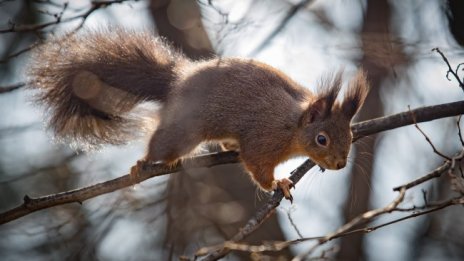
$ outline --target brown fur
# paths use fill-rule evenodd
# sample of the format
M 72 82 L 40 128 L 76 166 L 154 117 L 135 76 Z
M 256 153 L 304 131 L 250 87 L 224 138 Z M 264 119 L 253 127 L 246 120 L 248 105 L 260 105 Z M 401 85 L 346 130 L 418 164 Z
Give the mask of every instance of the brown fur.
M 57 136 L 81 145 L 86 143 L 90 147 L 94 147 L 104 143 L 120 144 L 132 139 L 145 129 L 143 115 L 132 113 L 135 106 L 144 101 L 161 101 L 166 99 L 172 84 L 177 78 L 179 67 L 187 65 L 189 61 L 180 54 L 176 52 L 160 39 L 154 38 L 148 33 L 129 32 L 116 28 L 109 28 L 108 30 L 92 31 L 55 38 L 50 40 L 35 51 L 29 69 L 31 86 L 41 91 L 37 97 L 38 101 L 48 105 L 47 109 L 50 113 L 50 119 L 49 126 L 56 132 Z
M 201 142 L 226 140 L 230 144 L 239 148 L 242 161 L 254 180 L 262 189 L 270 190 L 274 181 L 273 172 L 276 165 L 296 155 L 309 156 L 323 168 L 338 169 L 345 166 L 352 139 L 350 121 L 364 101 L 368 91 L 368 87 L 363 71 L 359 72 L 351 83 L 343 102 L 336 101 L 342 82 L 340 73 L 324 81 L 316 94 L 304 88 L 279 71 L 265 64 L 252 60 L 229 58 L 191 62 L 171 50 L 161 41 L 143 34 L 114 31 L 93 32 L 73 37 L 59 44 L 52 42 L 45 45 L 36 57 L 32 75 L 37 88 L 42 89 L 41 100 L 50 106 L 52 115 L 51 125 L 59 135 L 75 138 L 95 144 L 104 143 L 122 143 L 134 130 L 132 108 L 142 100 L 159 100 L 163 105 L 159 112 L 159 124 L 151 138 L 145 160 L 171 163 L 188 154 Z M 328 145 L 324 148 L 316 143 L 316 136 L 321 133 L 327 136 Z

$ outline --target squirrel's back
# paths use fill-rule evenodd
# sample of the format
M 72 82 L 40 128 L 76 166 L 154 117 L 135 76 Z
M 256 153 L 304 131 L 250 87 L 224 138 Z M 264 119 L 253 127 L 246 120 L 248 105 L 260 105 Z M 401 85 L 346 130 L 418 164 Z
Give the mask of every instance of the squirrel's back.
M 168 120 L 179 122 L 187 122 L 191 128 L 201 130 L 206 139 L 221 139 L 239 135 L 241 131 L 249 133 L 256 129 L 267 129 L 264 131 L 271 131 L 284 125 L 295 125 L 304 108 L 313 97 L 311 92 L 298 84 L 278 70 L 270 66 L 255 60 L 236 58 L 221 58 L 197 63 L 189 70 L 185 70 L 177 83 L 177 89 L 174 97 L 170 98 L 165 105 Z M 175 119 L 171 119 L 173 114 L 177 111 Z
M 191 62 L 174 50 L 160 38 L 153 37 L 150 33 L 138 32 L 130 32 L 117 28 L 111 28 L 103 30 L 86 31 L 82 33 L 70 34 L 50 40 L 38 48 L 33 55 L 33 60 L 29 69 L 31 87 L 38 89 L 37 99 L 42 103 L 46 104 L 50 117 L 49 125 L 59 137 L 79 143 L 87 144 L 93 146 L 105 143 L 120 144 L 130 140 L 146 127 L 144 123 L 146 118 L 139 112 L 134 112 L 134 108 L 143 101 L 156 101 L 163 102 L 168 95 L 182 67 Z

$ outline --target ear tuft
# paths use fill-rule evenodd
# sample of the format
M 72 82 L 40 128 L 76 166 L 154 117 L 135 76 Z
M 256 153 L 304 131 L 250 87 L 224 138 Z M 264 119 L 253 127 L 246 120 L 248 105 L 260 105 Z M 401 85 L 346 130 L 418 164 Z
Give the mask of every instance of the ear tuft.
M 342 78 L 343 70 L 339 70 L 336 74 L 330 74 L 322 78 L 318 86 L 318 97 L 319 97 L 318 101 L 320 100 L 324 100 L 326 104 L 326 110 L 328 110 L 323 113 L 325 113 L 327 117 L 329 113 L 330 114 L 331 109 L 340 91 L 342 83 Z
M 355 76 L 350 82 L 347 92 L 341 106 L 342 112 L 346 117 L 350 119 L 358 112 L 360 108 L 363 104 L 366 98 L 369 91 L 369 86 L 364 69 L 360 69 Z
M 329 117 L 336 99 L 340 91 L 342 82 L 342 75 L 343 71 L 341 70 L 334 75 L 330 75 L 323 77 L 318 85 L 318 89 L 317 100 L 310 104 L 300 119 L 299 125 L 306 123 L 312 123 L 317 120 L 323 120 Z
M 342 77 L 343 71 L 341 70 L 336 73 L 337 74 L 328 75 L 322 78 L 317 87 L 317 95 L 318 99 L 314 102 L 308 106 L 308 107 L 301 117 L 299 122 L 299 126 L 300 126 L 306 123 L 312 123 L 317 120 L 323 120 L 330 116 L 331 111 L 342 85 Z

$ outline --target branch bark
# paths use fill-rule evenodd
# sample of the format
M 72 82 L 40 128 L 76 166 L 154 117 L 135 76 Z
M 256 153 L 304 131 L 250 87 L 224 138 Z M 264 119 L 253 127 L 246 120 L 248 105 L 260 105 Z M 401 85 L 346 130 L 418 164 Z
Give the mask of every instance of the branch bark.
M 4 224 L 34 212 L 51 207 L 69 203 L 81 203 L 86 200 L 127 187 L 153 177 L 174 173 L 184 169 L 192 168 L 211 167 L 216 165 L 238 163 L 240 155 L 236 152 L 222 152 L 207 155 L 199 156 L 187 159 L 172 167 L 167 166 L 163 164 L 148 164 L 143 166 L 139 174 L 136 178 L 132 178 L 128 175 L 86 187 L 78 189 L 45 196 L 36 198 L 32 198 L 26 195 L 23 203 L 19 206 L 0 214 L 0 224 Z M 425 107 L 388 116 L 366 121 L 352 125 L 352 129 L 354 136 L 354 140 L 380 132 L 408 125 L 414 124 L 413 113 L 417 123 L 464 114 L 464 101 L 460 101 L 444 104 Z M 259 227 L 263 222 L 279 204 L 283 197 L 282 191 L 277 191 L 270 199 L 249 221 L 242 230 L 234 236 L 232 240 L 239 240 L 244 238 Z M 316 164 L 309 159 L 292 172 L 291 178 L 295 185 L 306 172 Z M 224 255 L 228 252 L 220 252 Z
M 318 240 L 309 250 L 294 258 L 293 261 L 297 261 L 305 259 L 318 247 L 334 239 L 344 237 L 350 235 L 362 233 L 366 234 L 383 227 L 412 218 L 434 212 L 453 205 L 464 204 L 464 196 L 459 196 L 440 202 L 433 203 L 425 202 L 423 206 L 407 208 L 399 208 L 398 205 L 403 202 L 407 190 L 424 182 L 440 176 L 445 172 L 451 170 L 454 162 L 462 160 L 464 156 L 464 150 L 463 150 L 428 174 L 414 181 L 406 183 L 392 190 L 400 193 L 394 200 L 384 207 L 379 208 L 363 212 L 355 217 L 335 231 L 324 236 L 312 237 L 286 241 L 269 241 L 257 246 L 244 243 L 240 243 L 236 236 L 229 241 L 227 241 L 222 244 L 214 246 L 201 248 L 196 252 L 196 257 L 208 255 L 201 261 L 210 260 L 217 260 L 232 250 L 252 252 L 279 251 L 288 247 L 291 245 L 303 242 Z M 368 226 L 361 228 L 354 228 L 373 221 L 375 217 L 392 212 L 408 212 L 413 213 L 375 226 Z M 254 216 L 244 228 L 252 223 L 256 224 Z M 240 231 L 237 235 L 242 235 L 244 231 Z M 261 215 L 261 211 L 259 211 L 256 216 Z M 264 221 L 260 220 L 261 224 Z
M 352 126 L 353 138 L 353 142 L 363 137 L 371 135 L 376 133 L 401 127 L 408 125 L 414 124 L 414 117 L 417 123 L 424 122 L 446 117 L 456 116 L 462 114 L 464 109 L 464 101 L 458 101 L 449 103 L 424 107 L 388 116 L 378 118 L 357 123 Z
M 79 189 L 73 190 L 36 198 L 32 198 L 26 195 L 23 204 L 17 207 L 0 214 L 0 224 L 3 224 L 39 210 L 69 203 L 77 203 L 82 204 L 83 201 L 130 186 L 156 176 L 161 176 L 172 173 L 178 172 L 184 169 L 205 167 L 208 168 L 217 165 L 235 163 L 239 162 L 238 152 L 228 151 L 230 152 L 217 153 L 200 156 L 185 160 L 171 167 L 164 164 L 156 164 L 144 165 L 136 177 L 132 177 L 128 174 L 121 177 Z

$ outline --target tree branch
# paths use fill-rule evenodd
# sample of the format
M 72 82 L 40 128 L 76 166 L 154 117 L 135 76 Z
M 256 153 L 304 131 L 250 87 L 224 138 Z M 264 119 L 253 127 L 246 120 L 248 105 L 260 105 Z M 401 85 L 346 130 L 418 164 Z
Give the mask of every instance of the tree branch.
M 233 163 L 239 163 L 238 152 L 227 152 L 210 154 L 187 159 L 171 167 L 163 164 L 149 164 L 142 166 L 141 170 L 135 178 L 128 175 L 86 187 L 36 198 L 32 198 L 26 195 L 23 204 L 17 207 L 0 214 L 0 224 L 3 224 L 39 210 L 59 205 L 70 203 L 81 203 L 88 199 L 134 185 L 152 177 L 161 176 L 172 173 L 178 172 L 184 169 L 190 168 L 211 167 L 217 165 Z
M 253 253 L 271 251 L 280 251 L 290 246 L 304 242 L 319 240 L 324 240 L 327 236 L 317 236 L 315 237 L 308 237 L 285 241 L 267 241 L 257 245 L 253 245 L 245 243 L 231 241 L 227 241 L 222 244 L 214 246 L 201 248 L 197 253 L 205 255 L 220 248 L 227 248 L 231 250 L 238 251 L 251 252 Z M 412 212 L 412 214 L 399 218 L 374 226 L 370 226 L 351 230 L 332 236 L 331 240 L 350 235 L 360 233 L 370 233 L 378 229 L 403 221 L 416 217 L 432 213 L 453 205 L 464 205 L 464 197 L 455 197 L 430 206 L 424 206 L 419 208 L 412 208 L 407 210 L 408 212 Z M 397 208 L 393 211 L 403 211 L 403 209 Z M 417 209 L 420 209 L 424 211 L 417 211 Z
M 229 240 L 235 242 L 242 240 L 254 231 L 274 212 L 275 208 L 279 205 L 282 200 L 284 196 L 282 190 L 277 190 L 269 200 L 259 209 L 253 217 L 249 219 L 245 226 L 236 234 Z M 290 179 L 295 185 L 303 177 L 305 173 L 315 166 L 315 163 L 308 159 L 301 165 L 291 173 Z M 226 247 L 223 247 L 207 256 L 202 261 L 212 260 L 216 260 L 223 257 L 230 252 L 230 249 Z M 196 256 L 200 256 L 203 254 L 202 249 L 196 252 Z
M 461 160 L 464 156 L 464 150 L 438 167 L 432 172 L 417 180 L 405 184 L 393 189 L 400 194 L 389 204 L 385 207 L 379 208 L 362 213 L 335 231 L 325 236 L 302 238 L 294 240 L 284 241 L 265 242 L 260 245 L 251 245 L 239 242 L 234 238 L 219 245 L 200 248 L 196 253 L 196 257 L 207 255 L 202 261 L 209 260 L 217 260 L 232 250 L 253 252 L 274 251 L 279 251 L 291 245 L 303 242 L 316 240 L 319 241 L 306 252 L 292 259 L 298 261 L 304 259 L 308 256 L 318 247 L 334 239 L 358 233 L 369 233 L 380 228 L 412 218 L 434 212 L 453 205 L 464 204 L 464 197 L 460 196 L 436 203 L 430 203 L 425 202 L 425 206 L 408 208 L 399 208 L 398 205 L 403 202 L 407 190 L 428 180 L 438 177 L 443 173 L 451 170 L 453 163 L 457 160 Z M 355 229 L 355 227 L 371 222 L 375 217 L 392 212 L 412 212 L 412 214 L 375 226 L 361 228 Z M 252 222 L 255 218 L 253 217 L 247 225 Z M 434 175 L 439 172 L 440 175 Z
M 407 111 L 389 116 L 378 118 L 357 123 L 352 126 L 353 138 L 353 142 L 363 137 L 371 135 L 380 132 L 397 128 L 416 123 L 430 121 L 436 119 L 464 114 L 464 101 L 459 101 L 439 105 L 429 106 Z
M 209 167 L 222 164 L 239 163 L 238 152 L 224 152 L 195 157 L 187 159 L 172 167 L 169 167 L 163 164 L 147 164 L 143 166 L 137 178 L 132 178 L 128 175 L 123 176 L 115 179 L 78 189 L 36 198 L 32 198 L 25 196 L 23 204 L 17 207 L 0 214 L 0 224 L 6 223 L 42 209 L 49 208 L 55 206 L 74 202 L 81 203 L 86 200 L 104 194 L 112 192 L 156 176 L 160 176 L 179 171 L 183 169 L 192 168 Z M 366 121 L 352 125 L 352 130 L 354 134 L 354 140 L 383 131 L 414 124 L 410 111 Z M 417 122 L 421 122 L 464 114 L 464 101 L 425 107 L 413 110 L 416 117 Z M 283 197 L 282 191 L 278 190 L 268 201 L 249 221 L 242 230 L 233 237 L 232 240 L 239 240 L 244 238 L 259 227 L 259 226 L 271 213 L 279 204 Z M 292 172 L 291 178 L 295 185 L 306 172 L 316 164 L 309 159 Z

